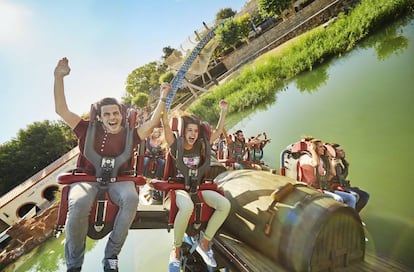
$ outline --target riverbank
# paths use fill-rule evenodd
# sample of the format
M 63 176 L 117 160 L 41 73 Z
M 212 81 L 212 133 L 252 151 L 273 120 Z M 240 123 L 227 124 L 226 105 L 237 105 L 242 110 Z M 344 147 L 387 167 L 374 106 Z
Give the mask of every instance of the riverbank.
M 18 223 L 11 227 L 6 233 L 11 237 L 7 245 L 0 254 L 0 271 L 9 264 L 14 262 L 22 256 L 30 251 L 49 238 L 53 236 L 57 220 L 58 210 L 59 205 L 57 202 L 40 214 L 40 215 L 33 218 L 23 219 Z
M 284 48 L 281 54 L 262 57 L 257 61 L 242 68 L 238 74 L 219 86 L 212 87 L 208 93 L 202 96 L 190 105 L 188 110 L 196 115 L 201 116 L 208 121 L 214 123 L 218 118 L 217 111 L 210 110 L 217 107 L 219 100 L 224 99 L 229 103 L 229 115 L 251 109 L 267 101 L 274 99 L 275 93 L 283 89 L 287 81 L 302 72 L 311 70 L 317 65 L 351 50 L 356 44 L 380 27 L 393 21 L 402 16 L 413 13 L 414 1 L 408 0 L 386 1 L 363 0 L 347 15 L 341 15 L 325 28 L 319 28 L 304 34 L 292 44 Z

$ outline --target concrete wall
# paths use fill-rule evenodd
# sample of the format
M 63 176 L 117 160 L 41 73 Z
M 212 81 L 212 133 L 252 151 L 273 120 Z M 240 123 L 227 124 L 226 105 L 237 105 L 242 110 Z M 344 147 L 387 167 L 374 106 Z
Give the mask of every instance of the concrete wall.
M 53 190 L 61 187 L 57 183 L 57 176 L 61 173 L 75 168 L 79 151 L 77 147 L 66 154 L 32 177 L 10 191 L 0 198 L 0 220 L 3 224 L 0 224 L 0 233 L 9 226 L 13 225 L 21 220 L 23 218 L 19 215 L 29 207 L 33 206 L 38 210 L 42 210 L 50 205 L 52 201 L 48 200 L 45 196 L 47 191 Z

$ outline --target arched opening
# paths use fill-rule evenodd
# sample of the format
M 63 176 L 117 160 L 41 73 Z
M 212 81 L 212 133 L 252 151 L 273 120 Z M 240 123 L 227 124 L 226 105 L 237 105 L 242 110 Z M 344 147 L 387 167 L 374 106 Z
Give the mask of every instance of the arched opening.
M 24 216 L 32 217 L 37 214 L 40 210 L 41 209 L 34 204 L 36 203 L 28 203 L 20 207 L 17 211 L 17 215 L 21 218 L 26 217 Z
M 54 201 L 56 198 L 56 194 L 59 190 L 59 187 L 54 185 L 46 188 L 43 192 L 43 193 L 42 197 L 46 199 L 50 202 Z

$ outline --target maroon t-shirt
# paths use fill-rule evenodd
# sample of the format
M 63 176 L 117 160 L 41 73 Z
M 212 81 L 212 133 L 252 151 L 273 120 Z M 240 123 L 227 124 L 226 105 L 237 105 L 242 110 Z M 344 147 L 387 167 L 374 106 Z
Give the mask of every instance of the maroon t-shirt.
M 127 129 L 123 128 L 119 133 L 115 134 L 108 133 L 104 130 L 103 125 L 97 125 L 95 135 L 94 150 L 100 155 L 104 157 L 116 157 L 123 153 L 125 145 L 126 130 Z M 74 129 L 74 133 L 75 133 L 78 139 L 78 143 L 81 154 L 79 156 L 77 163 L 77 167 L 81 169 L 91 175 L 95 175 L 95 168 L 91 162 L 89 162 L 83 154 L 84 150 L 85 142 L 89 121 L 85 120 L 81 120 Z M 137 145 L 141 141 L 135 128 L 133 138 L 133 152 L 137 149 Z M 120 167 L 119 172 L 121 176 L 123 171 L 131 170 L 131 161 L 129 160 Z

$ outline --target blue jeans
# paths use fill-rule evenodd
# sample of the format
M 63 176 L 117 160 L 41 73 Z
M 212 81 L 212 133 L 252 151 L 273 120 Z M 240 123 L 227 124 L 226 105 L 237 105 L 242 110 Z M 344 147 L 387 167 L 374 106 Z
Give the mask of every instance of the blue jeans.
M 323 193 L 327 195 L 337 201 L 340 202 L 344 203 L 344 200 L 338 195 L 334 193 L 327 190 L 323 190 Z
M 355 209 L 356 204 L 356 200 L 355 196 L 350 193 L 345 192 L 336 190 L 337 191 L 332 192 L 325 190 L 323 190 L 324 194 L 326 194 L 333 198 L 337 201 L 342 202 Z
M 356 205 L 356 197 L 352 194 L 347 192 L 335 190 L 334 193 L 338 195 L 343 199 L 344 203 L 351 207 L 355 209 Z
M 356 206 L 355 208 L 357 212 L 360 212 L 366 205 L 370 197 L 369 193 L 360 189 L 357 187 L 345 187 L 346 190 L 350 190 L 351 192 L 355 192 L 359 197 L 359 199 L 357 201 Z
M 68 269 L 82 266 L 84 260 L 85 246 L 85 242 L 87 235 L 89 223 L 89 214 L 98 192 L 98 182 L 78 182 L 70 185 L 70 189 L 68 199 L 68 210 L 65 231 L 66 235 L 65 254 L 66 263 Z M 112 202 L 120 208 L 115 218 L 113 229 L 109 237 L 105 250 L 105 258 L 110 258 L 114 256 L 118 256 L 126 239 L 130 225 L 135 217 L 139 199 L 134 182 L 130 181 L 110 183 L 108 186 L 108 192 Z
M 163 177 L 164 171 L 165 160 L 161 158 L 157 157 L 158 158 L 153 158 L 157 160 L 157 164 L 156 177 L 159 178 Z M 152 158 L 148 157 L 144 157 L 143 171 L 143 175 L 146 176 L 147 176 L 148 166 L 149 163 Z

